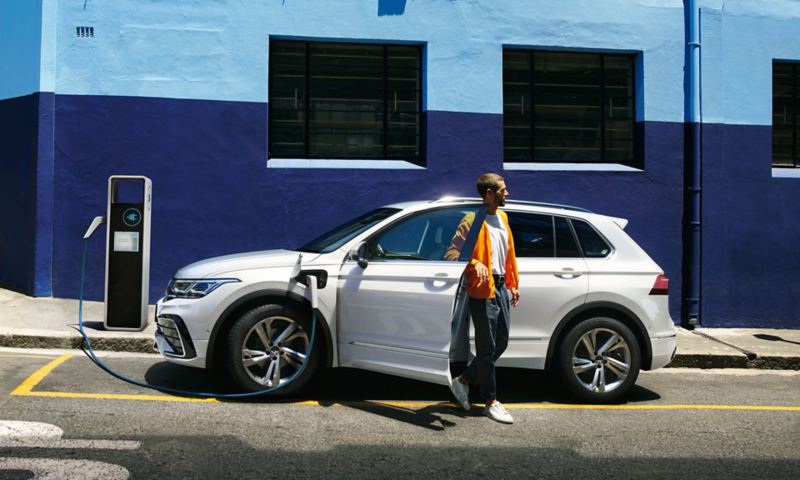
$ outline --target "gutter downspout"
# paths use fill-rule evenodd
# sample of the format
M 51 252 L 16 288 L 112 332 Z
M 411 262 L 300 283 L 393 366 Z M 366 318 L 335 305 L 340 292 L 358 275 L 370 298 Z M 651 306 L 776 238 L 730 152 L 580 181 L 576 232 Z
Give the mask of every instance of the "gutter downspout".
M 696 0 L 687 0 L 687 28 L 690 36 L 687 45 L 689 79 L 688 84 L 688 96 L 686 134 L 689 145 L 687 151 L 689 157 L 687 163 L 688 175 L 687 204 L 689 211 L 687 228 L 689 235 L 687 258 L 688 264 L 688 287 L 684 293 L 685 313 L 682 324 L 690 329 L 700 324 L 701 302 L 701 256 L 702 238 L 701 234 L 702 166 L 701 158 L 702 136 L 700 61 L 701 46 L 700 41 L 700 11 Z

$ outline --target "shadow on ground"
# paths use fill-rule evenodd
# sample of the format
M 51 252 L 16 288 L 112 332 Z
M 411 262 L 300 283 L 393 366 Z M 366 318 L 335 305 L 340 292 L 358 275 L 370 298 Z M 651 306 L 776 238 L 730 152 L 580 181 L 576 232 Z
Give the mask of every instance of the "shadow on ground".
M 291 396 L 290 400 L 314 400 L 324 404 L 331 403 L 355 402 L 369 400 L 377 402 L 402 401 L 431 402 L 451 402 L 452 398 L 448 388 L 444 386 L 356 369 L 338 368 L 322 371 L 310 389 L 300 395 Z M 497 374 L 498 390 L 501 400 L 506 403 L 537 402 L 560 403 L 575 403 L 559 384 L 558 380 L 545 372 L 511 368 L 498 368 Z M 150 384 L 168 386 L 172 388 L 213 393 L 239 393 L 222 375 L 213 375 L 205 371 L 164 362 L 160 362 L 150 367 L 145 374 L 145 379 Z M 627 403 L 645 402 L 659 399 L 660 395 L 646 388 L 636 385 L 627 399 Z M 471 401 L 478 404 L 481 400 L 478 387 L 472 387 L 470 394 Z M 263 401 L 270 402 L 281 401 L 271 397 L 249 399 L 245 401 Z

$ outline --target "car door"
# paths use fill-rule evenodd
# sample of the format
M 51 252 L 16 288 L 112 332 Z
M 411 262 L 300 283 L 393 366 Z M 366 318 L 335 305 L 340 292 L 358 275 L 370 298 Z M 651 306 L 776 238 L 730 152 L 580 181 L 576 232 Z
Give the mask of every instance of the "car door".
M 500 363 L 505 365 L 543 369 L 550 337 L 556 326 L 569 311 L 585 302 L 588 291 L 588 269 L 567 219 L 557 215 L 509 211 L 509 221 L 514 238 L 520 281 L 521 302 L 511 313 L 511 321 L 509 346 Z
M 404 217 L 366 239 L 366 268 L 347 258 L 341 268 L 338 287 L 338 342 L 341 365 L 371 370 L 446 385 L 450 384 L 449 357 L 451 325 L 459 283 L 472 251 L 479 228 L 471 228 L 484 222 L 485 208 L 478 205 L 459 205 L 423 211 Z

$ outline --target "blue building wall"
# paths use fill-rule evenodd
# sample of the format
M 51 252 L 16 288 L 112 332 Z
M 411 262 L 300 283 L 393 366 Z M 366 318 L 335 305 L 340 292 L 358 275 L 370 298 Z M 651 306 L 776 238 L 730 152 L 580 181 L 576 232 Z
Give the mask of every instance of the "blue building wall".
M 62 297 L 77 297 L 82 233 L 93 216 L 103 213 L 109 174 L 143 174 L 154 180 L 151 299 L 157 298 L 174 270 L 197 259 L 239 251 L 294 246 L 348 218 L 381 204 L 450 194 L 473 195 L 474 178 L 488 169 L 503 174 L 515 198 L 574 204 L 631 220 L 627 230 L 673 278 L 670 301 L 673 319 L 680 319 L 684 180 L 684 6 L 681 0 L 533 1 L 342 1 L 94 2 L 46 0 L 43 24 L 52 21 L 53 29 L 43 28 L 41 92 L 55 91 L 52 166 L 52 293 Z M 798 47 L 784 39 L 800 16 L 788 8 L 774 14 L 771 37 L 740 33 L 763 31 L 765 21 L 757 6 L 740 11 L 720 2 L 702 2 L 704 144 L 703 325 L 800 325 L 800 316 L 775 282 L 796 293 L 800 282 L 786 276 L 791 266 L 775 265 L 790 246 L 785 238 L 798 235 L 795 179 L 773 179 L 770 164 L 771 51 L 790 59 Z M 360 162 L 361 168 L 278 168 L 286 163 L 268 162 L 268 54 L 270 38 L 414 43 L 423 45 L 427 164 L 422 168 L 409 164 L 382 170 L 383 162 Z M 504 47 L 594 50 L 637 53 L 637 120 L 644 170 L 616 171 L 607 164 L 576 172 L 570 164 L 518 169 L 502 161 L 502 52 Z M 91 298 L 102 298 L 103 241 L 92 241 L 86 288 Z M 760 208 L 768 208 L 767 218 L 782 222 L 783 230 L 759 227 Z M 76 26 L 94 26 L 95 38 L 77 38 Z M 762 72 L 734 64 L 754 55 Z M 770 246 L 740 255 L 758 241 L 761 237 Z M 747 74 L 742 87 L 727 76 Z M 762 50 L 748 45 L 748 41 L 761 42 Z M 746 90 L 750 97 L 730 99 Z M 761 301 L 745 301 L 756 293 Z
M 800 307 L 794 299 L 800 298 L 800 280 L 797 275 L 800 263 L 795 247 L 800 236 L 800 170 L 772 169 L 772 60 L 800 60 L 800 3 L 757 0 L 745 2 L 704 2 L 701 12 L 702 24 L 703 138 L 703 254 L 702 309 L 704 323 L 722 326 L 739 326 L 800 327 Z
M 53 92 L 42 92 L 42 78 L 48 75 L 50 62 L 41 57 L 43 46 L 52 40 L 52 36 L 42 34 L 54 15 L 43 13 L 49 1 L 43 2 L 0 2 L 0 63 L 4 72 L 0 79 L 0 193 L 0 218 L 4 219 L 0 241 L 0 286 L 40 295 L 51 295 L 52 242 L 52 158 Z

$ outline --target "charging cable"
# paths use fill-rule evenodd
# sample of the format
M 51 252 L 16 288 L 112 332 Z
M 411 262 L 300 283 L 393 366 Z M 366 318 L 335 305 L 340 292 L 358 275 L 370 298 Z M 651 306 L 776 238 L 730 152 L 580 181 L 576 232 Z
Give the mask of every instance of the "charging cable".
M 84 330 L 83 315 L 83 303 L 85 270 L 89 236 L 99 225 L 96 218 L 89 230 L 84 237 L 84 244 L 81 271 L 78 323 L 77 329 L 83 338 L 85 346 L 82 350 L 93 363 L 110 375 L 125 382 L 141 387 L 182 396 L 187 396 L 204 398 L 233 399 L 252 398 L 267 395 L 288 386 L 302 375 L 309 361 L 314 346 L 317 320 L 317 278 L 311 275 L 306 276 L 306 286 L 311 302 L 311 332 L 309 344 L 311 347 L 297 372 L 284 383 L 256 392 L 225 394 L 192 391 L 162 386 L 152 385 L 123 375 L 110 368 L 107 364 L 97 357 L 91 346 L 90 340 Z

